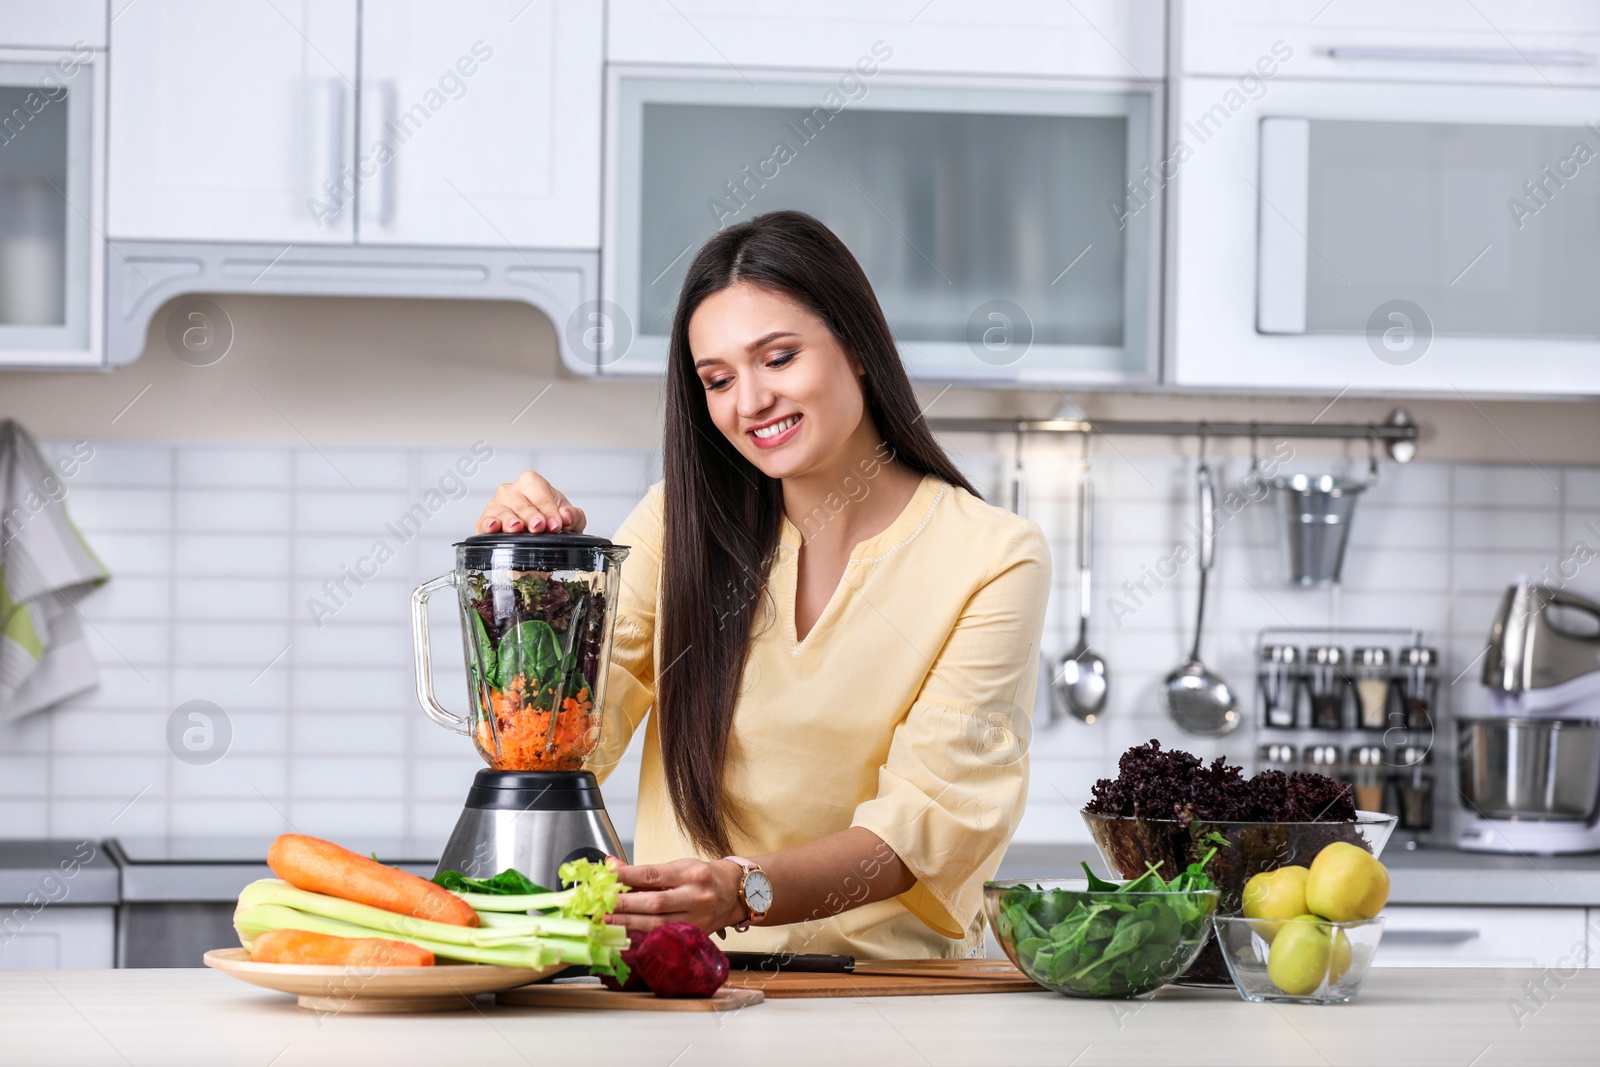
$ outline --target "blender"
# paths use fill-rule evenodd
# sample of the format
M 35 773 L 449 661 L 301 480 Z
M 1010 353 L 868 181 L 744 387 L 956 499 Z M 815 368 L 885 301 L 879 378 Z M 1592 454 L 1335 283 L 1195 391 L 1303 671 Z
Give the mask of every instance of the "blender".
M 596 777 L 585 768 L 601 737 L 607 672 L 613 638 L 620 567 L 629 549 L 593 535 L 549 534 L 477 535 L 456 543 L 456 570 L 418 586 L 411 595 L 417 694 L 424 711 L 438 724 L 469 736 L 488 767 L 477 772 L 463 810 L 440 856 L 438 871 L 457 870 L 472 878 L 487 878 L 513 867 L 543 887 L 559 887 L 559 865 L 571 859 L 627 858 L 604 807 Z M 443 707 L 434 694 L 426 606 L 432 593 L 454 587 L 459 602 L 468 685 L 468 713 L 464 718 Z

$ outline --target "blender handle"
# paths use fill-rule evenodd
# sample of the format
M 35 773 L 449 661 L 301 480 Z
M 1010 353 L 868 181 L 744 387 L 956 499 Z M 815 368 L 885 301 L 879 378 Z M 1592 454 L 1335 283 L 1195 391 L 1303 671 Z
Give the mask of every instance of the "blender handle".
M 439 589 L 457 586 L 456 576 L 453 571 L 414 588 L 411 600 L 417 698 L 426 714 L 437 723 L 463 735 L 470 733 L 467 721 L 443 707 L 438 701 L 433 691 L 428 622 L 426 608 L 429 597 Z

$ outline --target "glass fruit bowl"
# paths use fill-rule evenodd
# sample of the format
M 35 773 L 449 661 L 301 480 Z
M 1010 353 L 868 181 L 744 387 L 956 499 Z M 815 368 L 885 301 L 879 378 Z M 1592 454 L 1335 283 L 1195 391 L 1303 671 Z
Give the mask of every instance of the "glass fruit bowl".
M 1319 1004 L 1343 1003 L 1354 999 L 1370 967 L 1383 932 L 1383 917 L 1347 922 L 1333 922 L 1309 916 L 1286 921 L 1214 915 L 1216 939 L 1227 968 L 1240 995 L 1247 1001 Z
M 1226 840 L 1205 869 L 1220 891 L 1219 911 L 1225 914 L 1240 912 L 1244 885 L 1256 873 L 1289 865 L 1308 866 L 1322 848 L 1338 840 L 1355 844 L 1378 857 L 1397 823 L 1396 816 L 1358 810 L 1356 822 L 1254 822 L 1193 820 L 1189 823 L 1129 816 L 1106 816 L 1083 811 L 1082 816 L 1109 870 L 1126 878 L 1136 877 L 1155 864 L 1164 878 L 1174 876 L 1216 843 L 1209 835 L 1216 833 Z M 1191 969 L 1178 980 L 1184 985 L 1225 986 L 1231 984 L 1227 967 L 1215 945 L 1207 945 Z
M 1089 889 L 1087 879 L 994 881 L 985 885 L 985 911 L 992 930 L 1008 957 L 1026 976 L 1049 990 L 1075 997 L 1134 997 L 1159 988 L 1187 970 L 1208 939 L 1219 896 L 1215 889 L 1126 892 Z

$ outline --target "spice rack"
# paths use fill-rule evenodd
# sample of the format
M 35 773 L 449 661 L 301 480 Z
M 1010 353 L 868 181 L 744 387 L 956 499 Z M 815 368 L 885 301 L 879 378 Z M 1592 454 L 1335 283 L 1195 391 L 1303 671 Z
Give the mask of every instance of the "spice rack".
M 1384 811 L 1398 816 L 1398 830 L 1413 837 L 1433 829 L 1436 778 L 1431 761 L 1438 716 L 1438 653 L 1425 645 L 1423 632 L 1416 628 L 1355 627 L 1303 628 L 1275 627 L 1259 630 L 1256 640 L 1256 685 L 1252 721 L 1256 734 L 1255 770 L 1313 771 L 1350 783 L 1359 809 Z

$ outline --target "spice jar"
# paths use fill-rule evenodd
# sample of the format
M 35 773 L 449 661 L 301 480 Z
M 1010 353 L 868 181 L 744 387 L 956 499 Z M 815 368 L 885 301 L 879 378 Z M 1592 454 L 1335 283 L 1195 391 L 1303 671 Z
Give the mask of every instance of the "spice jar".
M 1298 754 L 1295 746 L 1290 744 L 1274 742 L 1259 746 L 1257 757 L 1258 770 L 1275 770 L 1289 773 L 1298 769 Z
M 1357 699 L 1357 721 L 1360 728 L 1378 730 L 1386 729 L 1392 669 L 1392 654 L 1388 648 L 1366 647 L 1354 649 L 1352 653 L 1354 686 Z
M 1345 672 L 1346 656 L 1343 649 L 1335 646 L 1314 646 L 1309 649 L 1305 679 L 1309 698 L 1311 727 L 1321 730 L 1339 730 L 1345 728 L 1345 709 L 1349 696 L 1350 684 Z
M 1433 822 L 1434 776 L 1430 767 L 1432 752 L 1419 746 L 1407 746 L 1395 750 L 1395 756 L 1400 768 L 1390 775 L 1391 808 L 1398 817 L 1398 828 L 1414 831 L 1429 831 Z
M 1297 725 L 1298 698 L 1301 686 L 1300 648 L 1290 645 L 1263 645 L 1260 650 L 1257 679 L 1257 689 L 1262 719 L 1266 727 L 1292 729 Z
M 1353 749 L 1351 755 L 1351 774 L 1356 806 L 1359 810 L 1374 811 L 1383 810 L 1386 771 L 1384 750 L 1381 746 L 1367 745 Z
M 1340 748 L 1335 745 L 1311 745 L 1304 748 L 1304 771 L 1320 774 L 1338 780 L 1343 780 L 1342 768 L 1343 758 Z
M 1437 700 L 1439 655 L 1436 649 L 1424 647 L 1409 647 L 1400 650 L 1397 680 L 1405 725 L 1408 730 L 1433 730 L 1433 715 Z

